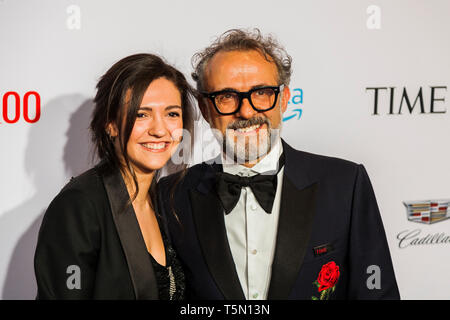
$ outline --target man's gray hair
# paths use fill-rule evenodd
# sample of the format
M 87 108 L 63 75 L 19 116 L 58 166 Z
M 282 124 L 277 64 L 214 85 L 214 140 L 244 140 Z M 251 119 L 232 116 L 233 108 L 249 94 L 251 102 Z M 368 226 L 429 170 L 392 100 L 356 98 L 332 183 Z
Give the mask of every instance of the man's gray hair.
M 204 74 L 205 68 L 214 55 L 220 51 L 242 51 L 257 50 L 265 57 L 267 61 L 275 63 L 278 71 L 278 76 L 279 84 L 289 85 L 292 69 L 292 58 L 272 35 L 263 36 L 258 28 L 251 31 L 240 29 L 232 29 L 225 32 L 219 37 L 208 47 L 194 55 L 192 59 L 192 64 L 195 71 L 192 73 L 192 77 L 196 82 L 198 91 L 205 91 L 205 79 Z

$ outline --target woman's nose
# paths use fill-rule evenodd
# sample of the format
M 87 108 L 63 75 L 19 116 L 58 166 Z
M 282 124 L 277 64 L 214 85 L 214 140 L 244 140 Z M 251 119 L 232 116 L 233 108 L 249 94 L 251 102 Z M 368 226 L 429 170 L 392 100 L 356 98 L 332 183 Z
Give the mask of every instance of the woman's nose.
M 165 123 L 164 122 L 160 117 L 155 117 L 151 122 L 148 128 L 148 134 L 153 136 L 160 137 L 164 136 L 166 133 L 167 132 Z

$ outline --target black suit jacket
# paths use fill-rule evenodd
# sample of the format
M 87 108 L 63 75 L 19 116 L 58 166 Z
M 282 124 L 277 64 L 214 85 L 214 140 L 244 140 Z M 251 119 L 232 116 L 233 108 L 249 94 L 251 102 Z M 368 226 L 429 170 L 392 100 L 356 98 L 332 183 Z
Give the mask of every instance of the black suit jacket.
M 38 299 L 158 299 L 158 291 L 154 271 L 132 206 L 129 202 L 129 196 L 121 174 L 118 170 L 107 172 L 103 165 L 98 166 L 71 180 L 61 191 L 51 203 L 44 216 L 39 233 L 34 263 L 38 290 Z M 69 289 L 67 282 L 74 284 L 75 271 L 68 266 L 78 266 L 80 271 L 81 289 Z
M 285 164 L 279 222 L 268 299 L 310 299 L 314 296 L 320 299 L 319 287 L 315 283 L 323 266 L 333 261 L 339 268 L 339 278 L 330 299 L 398 299 L 399 295 L 384 229 L 369 178 L 363 166 L 344 160 L 311 154 L 295 150 L 283 141 Z M 186 294 L 191 299 L 245 299 L 234 264 L 227 238 L 222 207 L 216 194 L 214 181 L 215 173 L 222 170 L 222 165 L 201 163 L 189 169 L 185 177 L 177 187 L 173 203 L 180 222 L 171 215 L 172 206 L 168 191 L 174 183 L 176 177 L 170 176 L 161 179 L 159 187 L 160 207 L 168 218 L 172 242 L 184 266 L 187 283 Z M 368 289 L 367 281 L 373 272 L 368 266 L 379 266 L 381 273 L 381 288 Z M 323 245 L 328 245 L 325 253 L 316 254 L 314 250 Z

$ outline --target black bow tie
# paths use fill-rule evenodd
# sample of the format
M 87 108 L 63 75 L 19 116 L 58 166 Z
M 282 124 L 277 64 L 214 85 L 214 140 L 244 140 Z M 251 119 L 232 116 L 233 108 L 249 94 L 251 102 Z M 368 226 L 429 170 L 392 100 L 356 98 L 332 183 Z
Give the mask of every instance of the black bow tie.
M 221 201 L 226 214 L 230 213 L 236 205 L 240 197 L 242 187 L 250 187 L 256 199 L 265 212 L 269 214 L 271 213 L 277 188 L 277 173 L 280 171 L 284 164 L 284 153 L 281 154 L 278 164 L 278 170 L 276 171 L 259 174 L 249 177 L 244 177 L 222 172 L 218 172 L 216 175 L 216 187 L 218 195 Z

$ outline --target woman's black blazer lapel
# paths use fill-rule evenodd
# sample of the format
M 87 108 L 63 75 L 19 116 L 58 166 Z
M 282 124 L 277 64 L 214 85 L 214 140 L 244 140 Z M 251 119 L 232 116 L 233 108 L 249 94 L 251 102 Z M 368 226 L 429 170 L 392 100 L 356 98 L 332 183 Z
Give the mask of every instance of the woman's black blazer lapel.
M 133 207 L 129 202 L 130 198 L 121 174 L 118 169 L 110 173 L 103 173 L 102 177 L 110 205 L 113 218 L 122 246 L 126 259 L 135 294 L 137 300 L 143 300 L 147 299 L 158 300 L 158 289 L 154 272 L 140 228 Z

